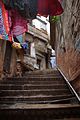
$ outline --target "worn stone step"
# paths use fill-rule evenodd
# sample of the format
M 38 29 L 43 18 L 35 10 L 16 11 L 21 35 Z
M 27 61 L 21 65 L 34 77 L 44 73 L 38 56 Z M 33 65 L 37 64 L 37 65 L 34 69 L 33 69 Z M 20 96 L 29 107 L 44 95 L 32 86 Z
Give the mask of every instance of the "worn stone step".
M 51 69 L 47 70 L 42 70 L 30 71 L 28 73 L 28 71 L 24 74 L 42 74 L 40 75 L 44 74 L 42 75 L 47 74 L 59 74 L 61 73 L 57 70 L 52 70 L 54 69 L 50 70 Z
M 41 94 L 44 95 L 61 95 L 68 94 L 71 92 L 67 89 L 34 89 L 32 90 L 1 90 L 0 93 L 0 97 L 3 96 L 9 96 L 13 95 L 11 96 L 22 95 L 29 95 L 27 96 L 35 95 L 33 96 Z
M 10 100 L 12 99 L 7 100 L 5 99 L 0 101 L 0 104 L 13 104 L 20 103 L 33 104 L 56 104 L 54 103 L 60 104 L 60 103 L 62 104 L 66 103 L 70 103 L 72 99 L 73 100 L 75 98 L 64 98 L 66 99 L 60 98 L 62 99 L 51 100 L 53 99 L 49 100 L 48 99 L 46 100 L 30 100 L 32 99 L 28 100 L 24 100 L 26 99 L 20 100 L 22 99 L 14 100 L 16 99 L 12 100 L 14 99 Z
M 66 84 L 65 81 L 64 81 L 60 80 L 62 81 L 58 80 L 47 80 L 41 81 L 43 80 L 39 81 L 41 80 L 37 81 L 30 80 L 26 81 L 22 80 L 24 81 L 16 80 L 18 81 L 13 80 L 15 81 L 4 81 L 0 84 L 13 84 L 17 85 L 17 84 L 21 85 L 26 84 L 36 84 L 34 85 L 39 84 Z
M 38 96 L 12 96 L 0 97 L 0 103 L 3 103 L 1 104 L 8 102 L 6 103 L 10 103 L 10 101 L 14 101 L 12 102 L 16 101 L 17 103 L 17 101 L 22 102 L 31 101 L 33 102 L 38 101 L 36 102 L 40 101 L 38 102 L 43 101 L 54 101 L 61 100 L 65 100 L 69 102 L 69 100 L 71 100 L 75 98 L 74 96 L 70 95 L 61 95 L 63 96 L 58 95 L 52 96 L 54 95 L 43 95 L 45 96 L 41 95 L 36 95 Z
M 24 85 L 24 89 L 26 90 L 27 89 L 33 90 L 31 89 L 67 89 L 67 86 L 62 84 L 63 85 L 59 84 L 57 85 L 51 84 L 47 84 L 49 85 L 26 85 L 28 86 Z
M 52 77 L 56 78 L 55 77 L 57 78 L 60 77 L 62 78 L 62 76 L 57 74 L 42 74 L 44 75 L 36 74 L 28 74 L 22 77 L 27 77 L 25 78 L 30 77 L 49 77 L 47 78 Z
M 51 69 L 47 69 L 49 70 L 41 70 L 33 71 L 29 72 L 31 71 L 24 73 L 27 75 L 46 75 L 49 74 L 47 75 L 51 74 L 56 75 L 54 74 L 59 75 L 61 75 L 59 71 L 57 70 Z
M 29 90 L 34 89 L 62 89 L 65 88 L 63 89 L 67 88 L 67 85 L 63 84 L 43 84 L 45 85 L 41 84 L 26 84 L 22 85 L 8 84 L 0 84 L 0 90 L 11 90 L 9 89 L 14 90 L 26 90 L 31 89 Z
M 53 77 L 49 76 L 51 77 L 47 76 L 49 77 L 44 76 L 46 77 L 39 77 L 35 76 L 37 77 L 28 77 L 24 78 L 26 77 L 16 78 L 9 78 L 3 79 L 2 83 L 3 82 L 8 81 L 31 81 L 29 80 L 36 81 L 40 81 L 38 80 L 43 81 L 52 80 L 56 81 L 60 80 L 64 81 L 63 77 L 56 77 L 58 76 Z
M 76 118 L 80 118 L 80 105 L 64 104 L 35 104 L 37 105 L 32 104 L 28 104 L 24 103 L 25 104 L 19 103 L 16 104 L 12 105 L 2 105 L 0 108 L 0 118 L 3 120 L 15 120 L 13 119 L 20 120 L 24 120 L 22 119 L 26 120 L 27 117 L 27 120 L 53 120 L 58 119 L 63 120 L 63 119 L 65 120 L 69 118 L 75 118 L 71 120 L 76 120 Z
M 43 70 L 29 71 L 25 72 L 28 73 L 48 73 L 55 72 L 53 73 L 57 72 L 55 73 L 61 73 L 57 70 L 59 69 L 55 69 L 51 68 L 53 69 L 48 68 L 50 69 L 45 69 L 45 71 Z

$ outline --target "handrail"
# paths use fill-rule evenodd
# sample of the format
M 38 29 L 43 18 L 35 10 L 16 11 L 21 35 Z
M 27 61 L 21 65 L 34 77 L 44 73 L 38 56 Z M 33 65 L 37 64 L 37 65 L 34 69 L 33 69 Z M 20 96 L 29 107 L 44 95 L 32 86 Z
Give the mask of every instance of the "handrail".
M 60 73 L 61 73 L 65 80 L 68 85 L 72 91 L 75 95 L 79 102 L 80 102 L 80 98 L 76 91 L 75 91 L 73 87 L 70 83 L 69 80 L 68 80 L 60 69 L 59 67 L 58 69 Z

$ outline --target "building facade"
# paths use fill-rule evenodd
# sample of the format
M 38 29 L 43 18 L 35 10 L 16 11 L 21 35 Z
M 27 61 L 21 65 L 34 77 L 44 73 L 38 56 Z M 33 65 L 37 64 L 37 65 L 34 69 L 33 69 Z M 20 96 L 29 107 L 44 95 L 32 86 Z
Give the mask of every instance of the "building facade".
M 49 63 L 48 56 L 50 53 L 47 51 L 49 51 L 48 48 L 49 50 L 48 45 L 50 40 L 49 36 L 49 32 L 48 31 L 50 30 L 48 26 L 49 26 L 49 23 L 46 19 L 46 18 L 37 17 L 37 19 L 33 20 L 29 25 L 28 27 L 29 29 L 27 33 L 26 34 L 26 39 L 28 40 L 29 44 L 29 50 L 30 50 L 29 54 L 27 54 L 26 53 L 25 58 L 24 60 L 28 62 L 29 62 L 30 65 L 31 63 L 35 70 L 36 69 L 40 69 L 40 70 L 44 69 L 49 68 L 48 61 Z
M 1 54 L 0 55 L 1 60 L 0 65 L 1 63 L 0 73 L 1 75 L 0 76 L 20 76 L 26 71 L 30 71 L 31 69 L 31 71 L 39 69 L 42 70 L 50 67 L 49 63 L 50 61 L 50 57 L 51 51 L 49 47 L 48 48 L 49 42 L 49 35 L 47 31 L 47 23 L 49 27 L 49 23 L 50 22 L 46 21 L 46 17 L 44 22 L 44 19 L 43 21 L 40 17 L 37 19 L 35 19 L 35 23 L 33 20 L 28 26 L 28 30 L 25 34 L 23 38 L 23 43 L 26 39 L 27 43 L 27 49 L 23 50 L 24 49 L 18 49 L 14 48 L 10 42 L 3 40 L 0 41 L 1 42 L 0 51 Z M 37 22 L 37 26 L 36 28 L 36 24 Z M 49 29 L 48 30 L 49 32 Z

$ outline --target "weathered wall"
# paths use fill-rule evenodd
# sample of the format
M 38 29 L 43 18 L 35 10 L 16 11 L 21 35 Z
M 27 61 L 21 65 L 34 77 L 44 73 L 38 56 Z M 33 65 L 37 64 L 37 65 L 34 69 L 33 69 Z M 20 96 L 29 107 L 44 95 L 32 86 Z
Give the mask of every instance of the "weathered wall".
M 56 37 L 56 41 L 57 45 L 56 49 L 57 55 L 57 62 L 58 66 L 69 80 L 72 81 L 75 79 L 76 79 L 74 83 L 74 86 L 78 86 L 79 89 L 80 85 L 80 84 L 76 84 L 78 83 L 76 82 L 80 83 L 80 79 L 79 79 L 80 77 L 78 77 L 80 74 L 80 0 L 64 0 L 63 4 L 64 8 L 64 13 L 61 17 L 60 21 L 57 23 L 56 34 L 57 34 Z
M 16 74 L 16 70 L 17 64 L 16 65 L 17 58 L 16 49 L 12 48 L 11 63 L 10 64 L 10 75 L 8 76 L 14 76 Z
M 2 79 L 3 73 L 3 65 L 5 52 L 6 45 L 6 41 L 2 40 L 0 40 L 0 79 Z
M 37 37 L 35 37 L 34 40 L 35 45 L 36 59 L 37 61 L 39 59 L 41 61 L 40 66 L 40 70 L 45 69 L 46 69 L 46 60 L 47 46 L 47 42 L 42 39 L 40 39 Z

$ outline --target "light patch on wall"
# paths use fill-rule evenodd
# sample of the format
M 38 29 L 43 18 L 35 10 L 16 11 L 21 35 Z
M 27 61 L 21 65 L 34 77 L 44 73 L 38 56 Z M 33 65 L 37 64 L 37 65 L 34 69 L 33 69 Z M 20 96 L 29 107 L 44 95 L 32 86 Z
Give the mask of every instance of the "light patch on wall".
M 80 39 L 78 39 L 75 44 L 75 47 L 76 51 L 80 52 Z
M 64 48 L 65 47 L 65 43 L 63 35 L 62 34 L 60 41 L 60 48 Z
M 60 49 L 64 52 L 66 52 L 65 45 L 65 43 L 63 35 L 62 34 L 60 41 Z

